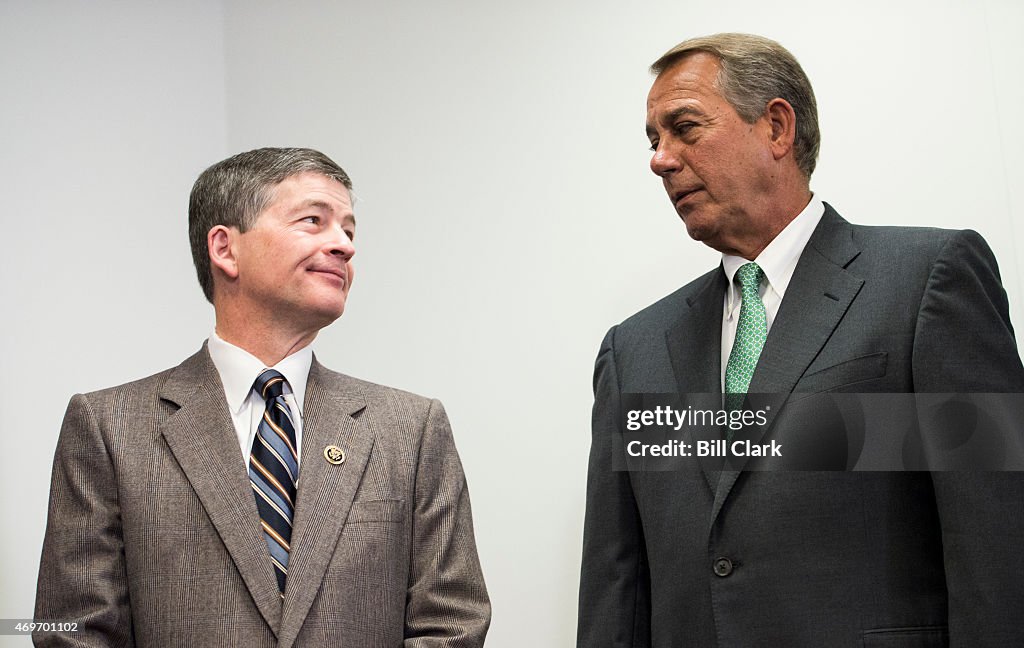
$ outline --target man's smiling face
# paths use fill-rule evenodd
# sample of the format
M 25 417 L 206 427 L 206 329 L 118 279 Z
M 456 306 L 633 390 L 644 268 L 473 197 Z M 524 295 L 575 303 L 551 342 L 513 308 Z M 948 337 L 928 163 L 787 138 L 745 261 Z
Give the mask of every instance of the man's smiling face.
M 266 317 L 270 312 L 275 319 L 286 318 L 299 329 L 318 330 L 334 321 L 343 313 L 354 272 L 353 266 L 355 223 L 350 193 L 342 183 L 318 173 L 306 172 L 287 178 L 271 189 L 271 199 L 250 230 L 236 235 L 233 245 L 238 265 L 238 287 L 244 308 L 250 309 L 252 317 Z

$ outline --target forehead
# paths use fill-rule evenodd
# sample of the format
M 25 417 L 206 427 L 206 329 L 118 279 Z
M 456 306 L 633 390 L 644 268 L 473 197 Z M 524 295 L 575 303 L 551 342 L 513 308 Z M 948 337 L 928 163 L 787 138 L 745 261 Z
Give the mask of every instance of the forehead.
M 655 116 L 658 112 L 684 105 L 691 105 L 695 108 L 704 108 L 708 110 L 722 103 L 726 103 L 717 86 L 717 78 L 720 68 L 717 56 L 703 52 L 695 52 L 673 63 L 659 74 L 649 92 L 647 103 L 649 117 Z
M 337 212 L 341 216 L 351 217 L 353 212 L 350 191 L 339 181 L 316 172 L 304 172 L 290 176 L 271 188 L 267 205 L 264 211 L 271 211 L 288 213 L 294 211 L 310 208 Z

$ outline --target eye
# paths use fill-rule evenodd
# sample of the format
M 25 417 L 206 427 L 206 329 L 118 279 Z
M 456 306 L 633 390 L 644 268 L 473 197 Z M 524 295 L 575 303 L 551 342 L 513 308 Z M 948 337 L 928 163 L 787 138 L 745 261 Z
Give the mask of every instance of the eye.
M 650 145 L 649 150 L 652 152 L 656 152 L 659 142 L 659 140 L 655 139 L 650 140 Z
M 320 216 L 308 216 L 301 219 L 301 221 L 310 223 L 317 226 L 320 222 Z
M 354 241 L 355 236 L 355 232 L 354 229 L 345 229 L 344 231 L 350 240 L 350 241 Z
M 694 122 L 690 121 L 686 121 L 678 123 L 674 126 L 674 131 L 680 135 L 685 135 L 692 129 L 698 125 Z

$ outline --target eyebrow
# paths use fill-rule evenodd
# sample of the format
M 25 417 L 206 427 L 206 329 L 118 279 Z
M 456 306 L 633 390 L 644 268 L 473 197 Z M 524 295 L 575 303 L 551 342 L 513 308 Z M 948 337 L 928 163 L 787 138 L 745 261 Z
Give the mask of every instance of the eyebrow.
M 313 208 L 319 209 L 330 212 L 334 212 L 334 208 L 329 204 L 321 200 L 311 199 L 299 204 L 292 212 L 298 212 L 306 209 Z M 354 213 L 348 212 L 342 219 L 354 225 L 356 224 L 356 219 Z
M 690 105 L 683 105 L 673 109 L 661 117 L 661 122 L 672 122 L 683 116 L 693 116 L 702 117 L 706 114 L 700 109 Z M 656 130 L 649 122 L 646 126 L 646 132 L 648 136 L 656 134 Z

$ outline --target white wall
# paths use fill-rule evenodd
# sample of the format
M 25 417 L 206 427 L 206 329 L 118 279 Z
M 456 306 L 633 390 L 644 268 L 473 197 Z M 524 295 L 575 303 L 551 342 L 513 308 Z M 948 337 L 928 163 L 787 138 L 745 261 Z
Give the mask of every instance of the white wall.
M 0 443 L 0 507 L 4 517 L 0 544 L 0 618 L 31 618 L 44 527 L 51 465 L 60 423 L 70 395 L 138 378 L 180 361 L 207 333 L 213 320 L 194 285 L 186 235 L 188 193 L 196 176 L 206 165 L 226 155 L 223 7 L 203 1 L 156 3 L 98 1 L 33 2 L 28 0 L 0 2 L 0 177 L 3 235 L 0 259 L 0 302 L 4 318 L 0 338 L 0 408 L 5 414 Z M 27 637 L 0 637 L 0 645 L 30 645 Z
M 634 4 L 580 1 L 551 3 L 377 2 L 370 7 L 308 2 L 284 9 L 275 3 L 227 2 L 229 149 L 240 150 L 267 144 L 298 143 L 322 147 L 352 173 L 358 197 L 357 278 L 346 316 L 319 340 L 318 353 L 331 367 L 442 398 L 450 414 L 472 491 L 479 546 L 494 605 L 491 646 L 564 646 L 573 643 L 589 428 L 590 382 L 594 354 L 607 327 L 715 265 L 717 255 L 689 239 L 648 165 L 644 125 L 649 63 L 686 36 L 728 30 L 751 31 L 777 38 L 800 58 L 817 89 L 824 139 L 813 187 L 853 222 L 976 227 L 990 240 L 1002 264 L 1016 322 L 1024 326 L 1019 236 L 1012 216 L 1024 214 L 1022 132 L 1015 116 L 1024 52 L 1010 26 L 1023 24 L 1020 6 L 1010 2 L 865 2 L 823 16 L 821 2 L 721 2 L 712 9 L 676 0 Z
M 1024 8 L 1012 0 L 962 1 L 870 0 L 825 12 L 821 3 L 796 0 L 771 5 L 745 0 L 716 6 L 665 0 L 636 6 L 613 2 L 528 0 L 499 7 L 461 2 L 281 3 L 225 0 L 223 22 L 216 4 L 102 11 L 2 8 L 4 79 L 18 101 L 0 104 L 5 123 L 25 119 L 15 135 L 15 154 L 0 152 L 4 180 L 17 203 L 3 217 L 17 239 L 2 267 L 25 281 L 1 286 L 3 301 L 19 308 L 5 327 L 2 404 L 32 402 L 34 413 L 14 422 L 33 433 L 19 442 L 26 485 L 16 507 L 30 532 L 10 549 L 5 533 L 3 564 L 17 563 L 18 579 L 0 598 L 0 617 L 29 615 L 50 461 L 64 404 L 71 393 L 113 384 L 170 366 L 198 345 L 211 323 L 190 269 L 182 219 L 189 186 L 200 169 L 230 153 L 265 145 L 304 145 L 324 149 L 352 174 L 358 198 L 357 278 L 345 318 L 321 335 L 316 353 L 331 368 L 440 398 L 446 403 L 469 479 L 480 551 L 495 610 L 489 646 L 569 646 L 574 638 L 593 356 L 606 328 L 715 265 L 718 255 L 689 240 L 648 164 L 644 108 L 650 61 L 684 37 L 723 30 L 762 32 L 795 52 L 816 87 L 823 132 L 822 153 L 812 187 L 853 222 L 975 227 L 987 237 L 999 257 L 1015 321 L 1024 327 L 1024 229 L 1013 221 L 1024 212 L 1024 129 L 1017 114 L 1024 98 L 1024 50 L 1014 29 L 1024 23 Z M 48 140 L 62 166 L 56 177 L 32 143 Z M 44 344 L 49 361 L 34 367 L 32 342 Z M 67 259 L 90 252 L 69 274 Z

